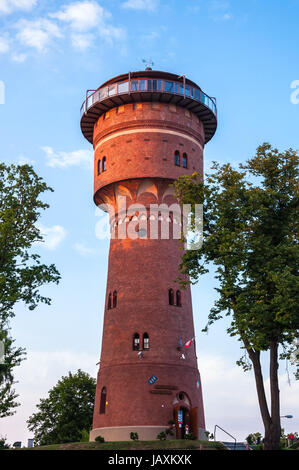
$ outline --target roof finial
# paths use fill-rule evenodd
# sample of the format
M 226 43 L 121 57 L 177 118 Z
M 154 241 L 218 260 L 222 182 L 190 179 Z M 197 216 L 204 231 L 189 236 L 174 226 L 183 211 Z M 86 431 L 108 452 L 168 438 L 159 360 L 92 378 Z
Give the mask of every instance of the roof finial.
M 146 66 L 145 70 L 147 71 L 152 70 L 152 65 L 153 67 L 154 63 L 151 58 L 149 59 L 142 59 L 142 62 L 146 64 Z

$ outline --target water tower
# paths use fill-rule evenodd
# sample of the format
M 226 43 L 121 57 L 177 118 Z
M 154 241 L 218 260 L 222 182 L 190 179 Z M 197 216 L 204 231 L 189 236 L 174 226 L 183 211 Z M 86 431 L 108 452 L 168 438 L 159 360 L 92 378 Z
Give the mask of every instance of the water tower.
M 217 123 L 215 99 L 205 94 L 198 85 L 186 77 L 147 68 L 143 71 L 127 73 L 108 80 L 96 90 L 88 90 L 82 107 L 81 128 L 84 136 L 94 146 L 94 204 L 113 208 L 110 218 L 113 235 L 110 243 L 109 262 L 100 365 L 98 374 L 91 441 L 99 434 L 107 440 L 130 440 L 130 432 L 137 432 L 140 440 L 151 440 L 168 427 L 169 421 L 174 420 L 174 438 L 183 438 L 186 432 L 191 432 L 199 438 L 204 438 L 205 424 L 201 381 L 196 359 L 195 340 L 187 349 L 184 344 L 195 338 L 190 287 L 182 290 L 176 282 L 182 252 L 179 241 L 171 235 L 175 224 L 182 224 L 174 213 L 164 214 L 159 212 L 155 215 L 151 209 L 162 204 L 168 207 L 177 202 L 171 185 L 178 176 L 203 171 L 203 147 L 215 134 Z M 168 221 L 170 228 L 170 237 L 162 237 L 160 225 Z M 150 224 L 158 223 L 158 236 L 150 237 Z M 127 236 L 126 228 L 134 223 L 136 237 Z M 103 280 L 99 278 L 99 290 L 103 288 Z

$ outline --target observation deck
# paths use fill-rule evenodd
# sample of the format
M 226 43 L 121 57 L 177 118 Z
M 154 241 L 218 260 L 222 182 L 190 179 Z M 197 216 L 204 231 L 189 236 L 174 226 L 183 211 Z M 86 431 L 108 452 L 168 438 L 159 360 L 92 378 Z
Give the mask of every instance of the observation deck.
M 186 108 L 197 116 L 203 124 L 205 133 L 205 144 L 212 138 L 216 131 L 217 125 L 217 114 L 216 99 L 205 94 L 200 87 L 183 75 L 181 76 L 167 72 L 148 70 L 144 70 L 120 75 L 109 80 L 102 85 L 96 90 L 87 90 L 85 99 L 81 107 L 81 129 L 84 136 L 89 142 L 93 143 L 93 137 L 94 125 L 101 115 L 113 108 L 129 103 L 142 102 L 160 102 L 175 105 Z

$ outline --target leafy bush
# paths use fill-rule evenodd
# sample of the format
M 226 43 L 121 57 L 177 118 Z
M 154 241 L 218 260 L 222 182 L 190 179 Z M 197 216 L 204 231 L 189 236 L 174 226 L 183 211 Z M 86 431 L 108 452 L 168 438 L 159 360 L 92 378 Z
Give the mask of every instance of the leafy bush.
M 80 442 L 89 442 L 89 432 L 85 429 L 84 428 L 81 432 L 81 437 Z
M 196 436 L 191 433 L 187 434 L 185 434 L 184 437 L 184 439 L 189 440 L 196 440 Z
M 1 437 L 0 435 L 0 450 L 2 450 L 9 449 L 10 447 L 6 440 L 6 437 Z
M 163 441 L 161 440 L 166 440 L 166 433 L 162 431 L 163 432 L 161 432 L 157 435 L 157 439 Z
M 99 435 L 99 437 L 98 435 L 95 439 L 96 442 L 104 443 L 105 441 L 104 437 L 103 437 Z
M 131 432 L 130 435 L 130 439 L 136 441 L 134 440 L 139 440 L 139 437 L 137 432 Z

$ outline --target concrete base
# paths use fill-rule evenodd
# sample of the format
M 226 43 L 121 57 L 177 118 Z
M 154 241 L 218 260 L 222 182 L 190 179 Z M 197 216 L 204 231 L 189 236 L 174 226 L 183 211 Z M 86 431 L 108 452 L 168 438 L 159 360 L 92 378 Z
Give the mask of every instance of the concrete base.
M 130 432 L 137 432 L 138 434 L 139 440 L 143 441 L 152 440 L 156 440 L 157 436 L 161 431 L 165 432 L 166 426 L 122 426 L 120 427 L 113 427 L 97 428 L 93 429 L 90 433 L 90 441 L 95 441 L 96 436 L 100 436 L 104 437 L 105 441 L 130 441 Z M 198 440 L 207 440 L 205 433 L 205 429 L 199 428 L 198 431 Z M 168 437 L 168 439 L 175 439 L 175 432 L 173 436 Z

